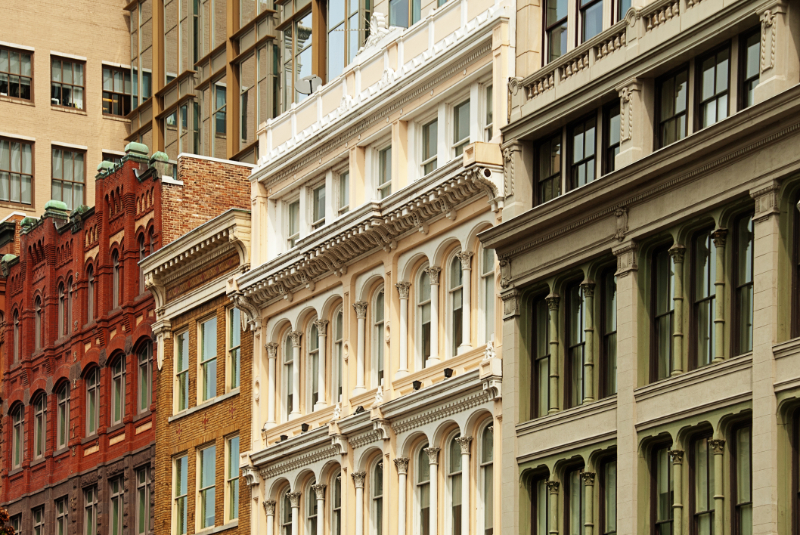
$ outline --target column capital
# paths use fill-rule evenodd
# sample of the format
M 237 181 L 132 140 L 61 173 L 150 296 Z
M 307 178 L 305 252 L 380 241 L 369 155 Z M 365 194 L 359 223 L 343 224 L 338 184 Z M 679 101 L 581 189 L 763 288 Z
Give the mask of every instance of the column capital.
M 438 465 L 438 455 L 440 451 L 440 448 L 433 447 L 429 447 L 422 450 L 427 454 L 429 458 L 429 465 Z
M 463 251 L 455 255 L 461 262 L 462 271 L 467 270 L 471 270 L 471 260 L 474 255 L 474 253 L 470 251 Z
M 313 325 L 317 327 L 319 337 L 320 336 L 325 337 L 326 335 L 327 327 L 329 323 L 329 320 L 321 320 L 319 319 L 315 321 L 314 320 Z
M 674 465 L 679 465 L 683 463 L 684 451 L 682 450 L 668 450 L 668 454 L 671 461 Z
M 712 232 L 711 236 L 714 242 L 716 248 L 723 248 L 725 245 L 728 232 L 727 228 L 718 228 Z
M 755 213 L 753 219 L 755 221 L 759 221 L 773 215 L 779 214 L 779 198 L 780 184 L 777 180 L 772 180 L 767 183 L 750 190 L 750 195 L 755 201 Z
M 638 258 L 638 244 L 632 240 L 612 250 L 617 259 L 617 270 L 614 274 L 618 277 L 623 277 L 638 270 L 637 260 Z
M 439 276 L 441 271 L 441 267 L 429 266 L 423 270 L 428 274 L 430 281 L 431 286 L 438 285 L 439 283 Z
M 325 491 L 328 485 L 324 484 L 315 484 L 317 485 L 312 485 L 311 488 L 315 493 L 316 497 L 316 500 L 324 500 L 325 495 Z
M 277 358 L 277 353 L 279 346 L 279 344 L 275 342 L 271 342 L 265 345 L 266 348 L 268 356 L 269 359 L 273 359 Z
M 300 504 L 301 492 L 291 492 L 293 493 L 288 493 L 287 496 L 289 498 L 291 507 L 292 509 L 299 508 Z
M 352 473 L 351 477 L 352 477 L 356 488 L 360 488 L 363 489 L 364 487 L 366 476 L 365 470 L 360 472 L 356 472 Z
M 462 455 L 468 455 L 472 452 L 470 450 L 473 437 L 469 436 L 465 436 L 454 439 L 460 446 Z
M 590 486 L 594 485 L 595 479 L 596 474 L 593 472 L 582 472 L 581 475 L 584 485 Z
M 501 293 L 501 298 L 503 302 L 503 320 L 508 319 L 520 315 L 520 306 L 521 294 L 515 287 L 509 290 Z
M 368 303 L 367 301 L 358 301 L 352 304 L 355 311 L 356 311 L 357 319 L 366 319 L 366 315 L 367 311 Z
M 400 282 L 395 285 L 398 291 L 401 300 L 406 300 L 409 298 L 409 294 L 411 283 L 409 282 Z
M 712 449 L 714 455 L 723 455 L 724 451 L 725 441 L 724 439 L 709 440 L 709 445 Z
M 559 492 L 559 488 L 560 484 L 558 481 L 547 481 L 547 487 L 551 495 L 552 494 L 556 494 Z
M 559 295 L 551 293 L 545 299 L 547 303 L 548 309 L 551 311 L 557 311 L 559 307 L 559 303 L 560 299 Z
M 409 462 L 409 458 L 395 458 L 394 461 L 397 471 L 399 475 L 406 475 L 408 471 Z
M 291 339 L 293 347 L 299 348 L 301 345 L 302 332 L 298 331 L 290 331 L 289 335 Z
M 593 280 L 585 280 L 579 284 L 583 291 L 585 297 L 593 297 L 596 285 Z
M 682 244 L 674 243 L 668 250 L 669 255 L 671 256 L 675 264 L 682 264 L 684 261 L 686 249 Z
M 266 516 L 274 516 L 275 514 L 276 501 L 274 500 L 267 500 L 262 503 L 264 504 L 263 505 L 265 510 Z

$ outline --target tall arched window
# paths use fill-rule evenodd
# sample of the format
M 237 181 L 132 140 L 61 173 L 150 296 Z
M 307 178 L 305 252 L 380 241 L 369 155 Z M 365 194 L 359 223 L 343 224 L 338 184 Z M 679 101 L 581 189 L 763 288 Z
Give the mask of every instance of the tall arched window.
M 309 391 L 307 395 L 307 401 L 310 402 L 307 411 L 312 412 L 314 406 L 319 400 L 319 336 L 317 327 L 312 320 L 306 345 L 308 349 L 308 365 L 309 375 L 308 379 Z
M 112 276 L 113 274 L 112 281 L 113 286 L 112 291 L 112 308 L 115 309 L 120 306 L 121 292 L 120 284 L 121 278 L 119 256 L 118 252 L 114 251 L 112 255 L 112 269 L 113 267 Z
M 34 319 L 35 317 L 34 333 L 35 349 L 37 350 L 41 349 L 42 345 L 42 337 L 43 315 L 42 303 L 41 298 L 37 296 L 34 307 L 35 311 Z
M 58 293 L 59 297 L 58 306 L 58 336 L 60 337 L 66 334 L 65 324 L 66 306 L 66 300 L 67 298 L 65 292 L 64 284 L 60 283 L 58 287 Z
M 490 423 L 484 427 L 480 435 L 479 452 L 479 477 L 480 509 L 482 520 L 479 524 L 482 528 L 483 535 L 493 535 L 494 519 L 494 487 L 493 464 L 493 444 L 494 440 L 493 427 Z
M 13 359 L 14 363 L 18 363 L 20 359 L 20 327 L 19 314 L 16 309 L 13 314 Z
M 144 235 L 140 235 L 138 241 L 139 253 L 140 261 L 144 259 L 147 256 Z M 139 294 L 143 294 L 145 289 L 144 280 L 144 271 L 140 266 L 139 273 Z
M 420 370 L 424 368 L 431 355 L 431 291 L 430 276 L 426 270 L 428 266 L 423 266 L 418 277 L 417 290 L 417 312 L 416 310 L 418 344 L 417 349 L 419 357 L 417 361 L 417 369 Z
M 463 293 L 463 277 L 460 259 L 455 255 L 450 262 L 449 285 L 450 303 L 449 301 L 451 323 L 450 328 L 450 355 L 455 357 L 459 345 L 462 339 Z
M 139 351 L 138 356 L 138 401 L 137 399 L 138 412 L 143 412 L 149 409 L 152 397 L 152 344 L 148 340 Z
M 93 266 L 89 266 L 87 269 L 87 279 L 88 283 L 87 290 L 87 322 L 93 321 L 94 317 L 94 309 L 95 287 L 95 283 Z
M 284 392 L 285 420 L 288 420 L 289 414 L 291 414 L 294 409 L 293 375 L 294 362 L 293 353 L 293 345 L 291 336 L 287 336 L 284 346 Z
M 42 393 L 36 397 L 34 404 L 34 436 L 33 455 L 35 459 L 43 457 L 45 452 L 46 446 L 46 395 Z
M 383 529 L 382 519 L 383 513 L 383 461 L 379 460 L 375 465 L 373 469 L 371 486 L 372 492 L 372 505 L 371 509 L 372 527 L 372 531 L 373 535 L 383 535 Z
M 418 517 L 419 535 L 429 535 L 430 523 L 430 464 L 429 457 L 425 451 L 429 444 L 426 444 L 420 447 L 417 457 L 416 478 L 416 495 L 419 513 Z
M 334 337 L 333 342 L 333 352 L 332 385 L 331 392 L 334 397 L 334 402 L 340 402 L 343 394 L 343 381 L 342 377 L 343 371 L 343 312 L 341 308 L 335 312 L 333 330 Z
M 582 286 L 577 282 L 567 288 L 566 310 L 567 322 L 567 356 L 566 369 L 568 380 L 566 387 L 566 408 L 575 407 L 583 403 L 585 387 L 584 366 L 585 351 L 584 296 Z
M 461 437 L 458 433 L 450 439 L 448 448 L 447 471 L 447 479 L 451 516 L 449 520 L 451 528 L 450 533 L 453 535 L 461 535 L 461 521 L 462 473 L 461 450 L 457 439 Z
M 67 282 L 65 289 L 65 308 L 64 335 L 69 335 L 71 332 L 71 325 L 73 317 L 74 297 L 73 279 L 70 277 Z
M 86 381 L 86 435 L 90 436 L 96 433 L 99 425 L 99 370 L 96 367 L 87 374 L 85 381 Z
M 20 467 L 23 459 L 24 429 L 24 422 L 23 415 L 24 408 L 22 405 L 18 405 L 16 409 L 12 413 L 12 468 Z
M 315 535 L 317 532 L 318 515 L 319 511 L 317 506 L 316 493 L 312 487 L 316 484 L 315 480 L 312 480 L 307 487 L 306 495 L 307 499 L 306 504 L 306 533 Z
M 114 362 L 112 366 L 112 386 L 111 399 L 112 403 L 111 412 L 111 425 L 113 425 L 121 423 L 124 415 L 125 403 L 125 356 L 119 356 Z
M 494 276 L 495 260 L 494 250 L 483 248 L 480 260 L 480 289 L 482 305 L 484 328 L 479 330 L 480 342 L 487 343 L 495 340 L 495 280 Z
M 374 357 L 373 361 L 374 369 L 373 376 L 376 382 L 374 386 L 377 387 L 383 382 L 385 366 L 384 359 L 384 310 L 385 302 L 384 289 L 380 288 L 376 293 L 373 309 L 373 331 Z
M 341 471 L 333 475 L 331 482 L 331 497 L 332 501 L 331 506 L 331 535 L 342 535 L 341 522 L 342 524 L 342 484 Z
M 283 493 L 283 498 L 280 503 L 281 505 L 280 517 L 281 535 L 292 535 L 292 509 L 290 499 L 288 495 L 289 491 L 288 489 Z
M 69 382 L 65 381 L 58 390 L 57 397 L 57 450 L 67 446 L 69 438 L 69 426 L 70 412 L 69 408 L 70 398 L 70 393 Z

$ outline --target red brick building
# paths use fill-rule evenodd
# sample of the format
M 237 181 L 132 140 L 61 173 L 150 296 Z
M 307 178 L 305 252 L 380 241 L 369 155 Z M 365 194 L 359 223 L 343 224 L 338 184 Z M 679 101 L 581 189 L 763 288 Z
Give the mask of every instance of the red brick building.
M 130 143 L 121 164 L 102 163 L 97 171 L 94 208 L 81 207 L 70 214 L 58 200 L 49 202 L 41 219 L 25 218 L 11 235 L 19 239 L 19 255 L 5 254 L 0 264 L 6 290 L 0 300 L 4 320 L 2 358 L 2 450 L 0 472 L 0 501 L 8 507 L 14 527 L 24 533 L 111 535 L 153 533 L 154 456 L 157 365 L 154 357 L 151 326 L 156 316 L 153 298 L 144 285 L 137 262 L 175 238 L 229 208 L 224 191 L 249 191 L 250 166 L 193 157 L 180 157 L 176 181 L 163 153 L 148 157 L 146 145 Z

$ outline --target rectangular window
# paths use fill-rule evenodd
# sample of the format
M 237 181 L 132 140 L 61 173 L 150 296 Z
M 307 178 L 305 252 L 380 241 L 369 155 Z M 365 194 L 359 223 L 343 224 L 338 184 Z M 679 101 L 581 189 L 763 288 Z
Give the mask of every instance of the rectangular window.
M 239 502 L 239 436 L 230 438 L 227 442 L 228 458 L 228 468 L 226 477 L 227 511 L 228 509 L 227 521 L 231 521 L 238 518 Z
M 217 378 L 216 348 L 217 344 L 217 321 L 215 316 L 200 324 L 200 348 L 201 352 L 200 369 L 202 378 L 201 385 L 201 402 L 214 398 L 217 394 L 216 388 Z
M 434 120 L 422 126 L 422 176 L 427 175 L 436 169 L 438 165 L 437 156 L 438 158 L 438 120 Z
M 579 0 L 581 23 L 581 42 L 585 42 L 602 32 L 603 28 L 603 0 Z
M 755 103 L 754 92 L 760 80 L 760 58 L 761 52 L 760 48 L 761 34 L 761 29 L 758 27 L 743 36 L 740 43 L 739 52 L 741 58 L 740 65 L 740 109 L 744 109 L 751 106 Z
M 737 332 L 735 354 L 743 354 L 753 350 L 753 303 L 754 293 L 753 277 L 754 255 L 754 239 L 753 214 L 748 214 L 735 221 L 735 260 L 736 264 L 735 279 L 735 332 Z
M 389 25 L 407 28 L 420 20 L 421 16 L 421 0 L 390 0 L 389 17 Z
M 549 519 L 549 509 L 548 504 L 549 500 L 547 482 L 545 478 L 529 479 L 527 484 L 530 503 L 531 531 L 531 535 L 549 535 L 548 529 Z
M 33 144 L 22 141 L 0 139 L 0 200 L 27 204 L 31 204 L 32 192 L 33 165 L 32 156 Z
M 678 71 L 657 81 L 658 122 L 657 147 L 664 147 L 682 139 L 687 136 L 688 80 L 688 67 L 683 67 Z
M 485 107 L 484 126 L 484 141 L 489 142 L 493 136 L 493 103 L 494 105 L 493 96 L 493 85 L 488 85 L 485 90 L 485 98 L 484 102 Z
M 332 80 L 343 72 L 344 68 L 353 61 L 361 45 L 365 42 L 369 35 L 368 23 L 370 19 L 370 1 L 365 1 L 366 6 L 361 6 L 359 0 L 347 0 L 349 1 L 328 2 L 327 9 L 328 16 L 327 21 L 327 81 Z M 359 13 L 363 8 L 363 16 Z
M 51 104 L 57 106 L 63 106 L 83 110 L 84 108 L 84 62 L 58 57 L 51 57 Z
M 315 188 L 312 192 L 312 230 L 315 230 L 325 225 L 325 206 L 326 202 L 325 195 L 325 188 L 324 184 L 322 186 Z
M 287 204 L 288 216 L 288 228 L 287 249 L 290 249 L 294 247 L 299 239 L 300 229 L 300 204 L 299 199 L 295 201 Z
M 0 95 L 27 100 L 32 100 L 32 53 L 11 48 L 0 46 Z
M 616 535 L 617 507 L 617 489 L 616 460 L 611 460 L 602 464 L 602 468 L 600 474 L 600 514 L 602 515 L 601 524 L 601 535 Z
M 229 366 L 229 388 L 232 390 L 240 387 L 241 341 L 241 333 L 242 329 L 241 318 L 241 314 L 239 308 L 231 308 L 228 312 L 229 333 L 228 338 Z
M 424 268 L 420 276 L 417 295 L 417 310 L 420 326 L 420 343 L 421 357 L 420 368 L 425 367 L 428 359 L 431 355 L 431 296 L 432 288 L 430 281 L 429 268 Z
M 214 106 L 213 114 L 214 120 L 214 130 L 215 136 L 225 137 L 227 131 L 226 120 L 226 88 L 221 81 L 214 84 L 214 93 L 215 97 L 213 102 Z
M 538 180 L 536 191 L 537 201 L 535 204 L 542 204 L 556 198 L 561 195 L 561 164 L 562 142 L 561 132 L 559 132 L 539 145 L 538 152 L 539 159 Z
M 531 408 L 531 418 L 547 416 L 549 408 L 549 385 L 550 367 L 549 312 L 547 300 L 543 297 L 536 300 L 534 304 L 533 317 L 534 323 L 532 333 L 534 337 L 533 346 L 533 360 L 532 364 L 533 372 Z
M 85 175 L 84 152 L 75 151 L 53 147 L 52 152 L 52 187 L 51 198 L 65 202 L 68 208 L 72 210 L 84 204 Z
M 213 527 L 215 522 L 215 472 L 216 450 L 215 445 L 199 451 L 199 493 L 198 498 L 200 510 L 199 511 L 200 529 Z
M 103 82 L 103 113 L 118 116 L 126 116 L 131 110 L 131 71 L 127 69 L 123 69 L 107 66 L 103 66 L 102 72 Z
M 454 107 L 453 130 L 453 141 L 454 155 L 458 156 L 462 154 L 464 149 L 470 142 L 470 101 L 468 100 Z
M 710 364 L 714 357 L 714 330 L 716 279 L 716 248 L 711 233 L 707 231 L 695 235 L 693 251 L 693 296 L 694 304 L 693 309 L 695 348 L 694 354 L 695 366 L 700 367 Z
M 177 412 L 185 410 L 189 407 L 189 335 L 188 331 L 177 335 L 176 352 L 176 361 L 175 365 L 176 373 L 176 386 L 175 390 L 176 398 L 176 406 Z
M 567 333 L 568 337 L 567 358 L 567 371 L 568 379 L 566 400 L 568 409 L 583 404 L 584 392 L 584 356 L 585 352 L 584 307 L 583 290 L 577 283 L 567 289 Z
M 341 216 L 349 211 L 349 171 L 344 171 L 338 175 L 338 215 Z
M 617 299 L 616 276 L 613 269 L 607 269 L 602 276 L 600 292 L 602 310 L 601 317 L 601 332 L 602 336 L 601 355 L 601 397 L 607 397 L 617 393 Z
M 97 535 L 97 509 L 98 491 L 95 485 L 84 490 L 84 535 Z
M 68 498 L 66 495 L 65 497 L 60 498 L 55 501 L 56 517 L 55 535 L 67 535 L 69 523 L 68 513 L 69 515 Z
M 188 507 L 187 497 L 188 487 L 188 456 L 183 456 L 174 460 L 173 471 L 173 516 L 175 520 L 175 531 L 176 535 L 184 535 L 187 533 Z
M 378 198 L 380 200 L 386 198 L 391 194 L 392 170 L 392 162 L 391 145 L 378 151 L 378 178 L 379 178 L 377 190 Z
M 22 535 L 22 514 L 18 514 L 10 518 L 10 522 L 15 534 Z
M 545 28 L 547 52 L 545 63 L 549 63 L 560 57 L 567 52 L 568 3 L 567 0 L 545 0 Z
M 569 140 L 570 142 L 570 150 L 572 155 L 570 167 L 570 190 L 583 186 L 594 181 L 596 174 L 596 118 L 594 115 L 571 127 Z
M 33 522 L 33 535 L 45 535 L 44 526 L 44 505 L 36 508 L 32 510 Z
M 669 455 L 669 446 L 656 446 L 652 452 L 651 465 L 651 478 L 652 526 L 654 535 L 672 535 L 674 494 Z
M 311 75 L 312 71 L 313 50 L 312 45 L 313 38 L 312 33 L 312 11 L 308 12 L 297 17 L 283 32 L 283 40 L 284 46 L 283 51 L 284 73 L 283 77 L 284 95 L 283 103 L 284 111 L 289 109 L 293 102 L 300 102 L 305 99 L 310 92 L 310 87 L 307 81 L 303 84 L 301 80 Z M 286 8 L 291 10 L 291 6 Z
M 653 317 L 652 335 L 654 340 L 653 346 L 653 355 L 651 363 L 651 381 L 661 380 L 670 376 L 672 367 L 672 345 L 674 329 L 673 324 L 674 300 L 674 264 L 669 251 L 665 249 L 654 254 L 653 268 L 652 319 Z
M 699 60 L 697 76 L 698 81 L 699 107 L 698 117 L 700 128 L 704 128 L 712 125 L 728 116 L 730 48 L 726 44 L 725 48 Z
M 584 492 L 582 481 L 582 470 L 575 469 L 568 472 L 566 480 L 565 494 L 567 510 L 565 517 L 566 521 L 566 533 L 569 535 L 583 535 L 584 531 L 585 517 L 583 496 Z
M 123 501 L 124 485 L 121 477 L 116 477 L 109 482 L 111 503 L 110 520 L 110 526 L 109 535 L 122 535 L 123 529 L 124 506 Z
M 693 498 L 692 502 L 693 522 L 694 526 L 693 533 L 700 535 L 712 535 L 714 522 L 714 463 L 712 450 L 709 444 L 710 437 L 701 437 L 694 441 L 690 459 L 694 482 L 691 491 Z
M 612 105 L 605 108 L 603 113 L 604 123 L 604 143 L 605 149 L 603 155 L 603 162 L 604 174 L 612 172 L 616 169 L 615 157 L 620 153 L 621 130 L 619 101 L 612 104 Z
M 741 427 L 734 431 L 734 445 L 733 457 L 735 465 L 733 487 L 732 491 L 735 510 L 732 532 L 736 535 L 750 535 L 753 531 L 752 504 L 752 431 L 750 427 Z
M 147 533 L 150 522 L 150 517 L 149 513 L 150 505 L 150 492 L 148 472 L 148 467 L 143 467 L 136 470 L 136 483 L 137 487 L 136 506 L 136 535 L 143 535 Z
M 120 355 L 113 363 L 111 367 L 112 373 L 112 396 L 111 419 L 111 425 L 120 424 L 124 415 L 125 403 L 125 357 Z

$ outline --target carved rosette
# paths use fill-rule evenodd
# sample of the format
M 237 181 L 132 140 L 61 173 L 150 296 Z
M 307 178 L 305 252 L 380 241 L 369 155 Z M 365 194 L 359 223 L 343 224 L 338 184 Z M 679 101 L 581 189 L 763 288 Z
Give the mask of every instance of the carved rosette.
M 310 486 L 312 487 L 310 488 L 315 492 L 316 498 L 317 501 L 324 500 L 325 495 L 325 491 L 327 486 L 326 484 L 318 484 Z
M 454 439 L 460 446 L 462 455 L 468 455 L 472 452 L 470 450 L 473 437 L 469 436 L 465 436 Z
M 301 345 L 302 332 L 300 331 L 290 331 L 289 335 L 291 339 L 293 347 L 295 347 L 299 348 Z
M 397 458 L 393 460 L 399 475 L 404 475 L 408 473 L 409 459 L 407 458 Z
M 717 439 L 709 441 L 709 445 L 715 455 L 723 455 L 724 451 L 725 441 L 724 439 Z
M 266 516 L 270 517 L 270 516 L 274 517 L 275 514 L 276 502 L 275 500 L 267 500 L 263 502 L 263 504 L 265 511 Z
M 287 496 L 288 497 L 290 501 L 290 505 L 292 509 L 299 508 L 300 506 L 301 493 L 299 492 L 294 492 L 292 493 L 288 493 Z
M 360 472 L 354 472 L 352 475 L 355 487 L 363 489 L 364 487 L 366 476 L 365 470 Z
M 438 465 L 438 455 L 440 451 L 440 448 L 433 447 L 429 447 L 422 450 L 427 454 L 429 458 L 429 465 Z
M 595 473 L 591 472 L 583 472 L 581 475 L 584 485 L 591 486 L 593 486 L 595 481 Z
M 399 298 L 402 300 L 407 300 L 409 297 L 409 295 L 411 284 L 410 282 L 400 282 L 395 285 L 397 289 L 399 294 Z
M 356 313 L 358 319 L 366 319 L 367 310 L 368 302 L 364 301 L 358 301 L 352 305 Z
M 266 345 L 267 354 L 269 359 L 273 359 L 277 358 L 277 353 L 279 346 L 280 345 L 274 342 L 271 342 Z
M 329 321 L 327 320 L 319 320 L 319 319 L 315 321 L 314 320 L 313 325 L 317 328 L 319 336 L 324 337 L 326 336 L 327 328 Z
M 471 270 L 471 261 L 474 253 L 470 251 L 463 251 L 455 255 L 461 262 L 462 271 L 467 271 Z
M 680 450 L 669 450 L 668 453 L 670 459 L 673 464 L 678 465 L 683 464 L 684 451 Z
M 439 276 L 441 271 L 441 267 L 434 267 L 432 266 L 424 269 L 424 271 L 428 274 L 430 281 L 431 286 L 438 285 L 439 283 Z

